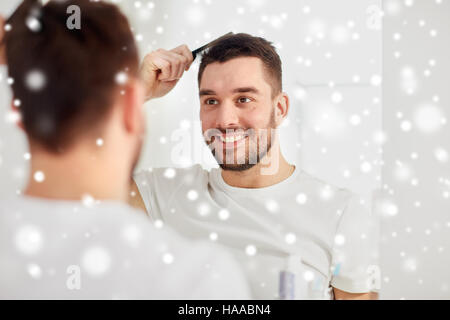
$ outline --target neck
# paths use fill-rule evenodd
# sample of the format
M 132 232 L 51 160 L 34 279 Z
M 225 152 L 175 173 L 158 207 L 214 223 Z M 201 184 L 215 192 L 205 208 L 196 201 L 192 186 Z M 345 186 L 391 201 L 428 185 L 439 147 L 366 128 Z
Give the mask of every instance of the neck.
M 288 178 L 295 171 L 295 166 L 288 163 L 281 153 L 279 147 L 276 148 L 272 147 L 271 149 L 261 161 L 249 169 L 244 171 L 222 170 L 222 177 L 227 184 L 234 187 L 247 188 L 258 188 L 267 187 L 278 183 Z
M 32 152 L 30 173 L 27 185 L 24 191 L 24 195 L 43 198 L 67 200 L 79 200 L 87 195 L 99 200 L 113 200 L 126 201 L 129 189 L 129 183 L 130 177 L 123 163 L 114 157 L 109 157 L 106 149 L 96 148 L 88 147 L 79 147 L 71 148 L 68 152 L 61 154 L 51 154 L 41 150 Z M 44 175 L 44 180 L 40 182 L 36 179 L 35 174 L 40 170 Z

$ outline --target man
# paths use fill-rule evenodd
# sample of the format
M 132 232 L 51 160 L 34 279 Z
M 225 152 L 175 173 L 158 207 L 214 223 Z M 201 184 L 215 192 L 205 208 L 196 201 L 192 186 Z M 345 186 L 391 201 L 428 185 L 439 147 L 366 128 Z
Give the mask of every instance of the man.
M 0 56 L 7 65 L 14 98 L 13 107 L 22 116 L 19 124 L 25 131 L 30 146 L 31 164 L 29 178 L 22 196 L 12 199 L 2 199 L 0 206 L 0 299 L 129 299 L 244 299 L 249 297 L 245 280 L 238 266 L 227 253 L 207 243 L 188 241 L 179 237 L 160 223 L 153 226 L 141 213 L 125 204 L 129 196 L 130 175 L 140 154 L 144 127 L 142 108 L 144 92 L 138 73 L 138 60 L 137 49 L 128 22 L 116 6 L 102 2 L 78 1 L 51 1 L 43 6 L 36 1 L 24 1 L 6 24 L 2 20 L 0 25 L 2 46 Z M 77 5 L 82 12 L 80 29 L 71 30 L 66 27 L 67 7 Z
M 227 246 L 244 268 L 251 285 L 253 295 L 258 298 L 307 299 L 323 298 L 350 299 L 374 299 L 370 261 L 377 255 L 371 248 L 371 228 L 370 203 L 346 190 L 332 186 L 308 174 L 285 160 L 280 149 L 276 130 L 287 116 L 289 108 L 289 97 L 282 90 L 282 72 L 280 59 L 273 46 L 265 39 L 245 34 L 236 34 L 219 39 L 204 54 L 199 68 L 198 79 L 200 102 L 200 118 L 205 139 L 220 167 L 209 172 L 197 165 L 183 169 L 150 169 L 136 174 L 133 189 L 136 196 L 129 201 L 135 206 L 144 208 L 152 219 L 163 221 L 185 235 L 195 239 L 209 239 Z M 148 54 L 142 66 L 148 95 L 162 96 L 172 89 L 184 69 L 192 62 L 176 52 L 161 50 Z

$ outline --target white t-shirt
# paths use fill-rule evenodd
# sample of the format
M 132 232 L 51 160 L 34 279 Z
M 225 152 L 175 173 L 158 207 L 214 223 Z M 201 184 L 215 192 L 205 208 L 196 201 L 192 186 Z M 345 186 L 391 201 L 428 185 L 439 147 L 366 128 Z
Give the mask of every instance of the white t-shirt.
M 90 201 L 53 201 L 29 197 L 19 197 L 0 201 L 0 299 L 246 299 L 250 297 L 247 283 L 238 263 L 226 251 L 208 243 L 184 239 L 165 226 L 154 226 L 142 212 L 116 201 L 106 201 L 94 204 Z
M 377 291 L 373 286 L 374 259 L 378 258 L 373 233 L 375 221 L 371 215 L 371 203 L 347 190 L 327 184 L 297 168 L 290 177 L 273 186 L 252 189 L 232 187 L 223 180 L 220 169 L 204 170 L 199 164 L 185 169 L 162 168 L 145 170 L 136 174 L 134 178 L 151 218 L 162 221 L 184 235 L 194 239 L 209 239 L 228 247 L 241 264 L 249 280 L 253 296 L 258 299 L 325 299 L 334 298 L 329 286 L 353 293 Z

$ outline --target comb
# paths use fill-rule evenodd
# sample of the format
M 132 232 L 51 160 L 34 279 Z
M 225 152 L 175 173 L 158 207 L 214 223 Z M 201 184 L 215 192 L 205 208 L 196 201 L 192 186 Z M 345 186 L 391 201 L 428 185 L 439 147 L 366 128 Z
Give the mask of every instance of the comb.
M 233 34 L 233 32 L 228 32 L 230 33 L 225 34 L 222 36 L 213 40 L 210 42 L 192 51 L 193 59 L 194 61 L 196 58 L 196 56 L 209 47 L 213 45 L 218 41 L 225 37 L 229 36 Z

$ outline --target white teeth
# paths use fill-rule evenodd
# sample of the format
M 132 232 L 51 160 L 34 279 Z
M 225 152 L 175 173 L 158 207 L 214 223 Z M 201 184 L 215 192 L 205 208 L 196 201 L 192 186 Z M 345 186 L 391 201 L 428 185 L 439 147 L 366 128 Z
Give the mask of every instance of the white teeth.
M 222 142 L 231 143 L 238 141 L 244 138 L 244 136 L 242 135 L 237 135 L 235 136 L 219 136 L 219 137 Z

